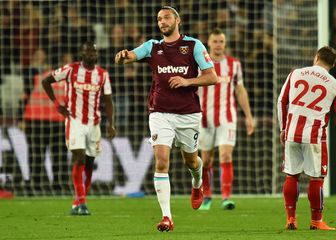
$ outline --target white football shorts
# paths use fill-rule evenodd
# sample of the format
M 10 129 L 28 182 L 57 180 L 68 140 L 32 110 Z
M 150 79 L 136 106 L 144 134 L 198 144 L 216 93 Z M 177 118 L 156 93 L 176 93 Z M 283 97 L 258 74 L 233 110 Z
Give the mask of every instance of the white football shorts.
M 86 125 L 82 124 L 80 120 L 70 117 L 66 119 L 65 123 L 66 125 L 66 144 L 69 150 L 85 149 L 86 155 L 93 157 L 96 157 L 101 151 L 101 130 L 99 124 L 95 125 Z
M 291 175 L 295 175 L 303 172 L 307 175 L 313 177 L 323 177 L 327 174 L 328 164 L 328 152 L 326 142 L 322 142 L 318 144 L 303 143 L 299 143 L 286 141 L 285 146 L 285 155 L 283 172 Z
M 149 126 L 151 134 L 150 143 L 151 141 L 152 146 L 159 145 L 166 145 L 172 148 L 173 141 L 175 140 L 175 146 L 181 148 L 184 152 L 192 153 L 198 150 L 199 140 L 199 126 L 201 118 L 201 113 L 183 114 L 163 113 L 159 112 L 155 112 L 149 114 Z
M 226 123 L 216 127 L 211 127 L 205 128 L 201 126 L 200 129 L 200 149 L 206 151 L 212 150 L 214 147 L 218 147 L 220 145 L 226 145 L 235 146 L 236 142 L 236 123 Z

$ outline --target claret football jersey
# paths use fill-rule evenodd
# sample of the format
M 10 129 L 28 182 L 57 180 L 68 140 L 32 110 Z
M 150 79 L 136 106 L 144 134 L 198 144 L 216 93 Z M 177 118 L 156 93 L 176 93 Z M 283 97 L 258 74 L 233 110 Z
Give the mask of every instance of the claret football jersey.
M 190 78 L 196 78 L 198 75 L 198 68 L 204 70 L 213 67 L 213 63 L 209 56 L 205 47 L 200 41 L 194 38 L 182 35 L 177 41 L 167 43 L 162 40 L 150 40 L 144 43 L 132 51 L 136 54 L 137 60 L 141 60 L 145 61 L 149 64 L 152 71 L 152 84 L 148 101 L 148 106 L 149 112 L 163 112 L 181 114 L 185 114 L 201 112 L 199 98 L 197 92 L 198 87 L 182 87 L 174 89 L 170 88 L 168 81 L 172 76 L 180 76 L 187 79 Z

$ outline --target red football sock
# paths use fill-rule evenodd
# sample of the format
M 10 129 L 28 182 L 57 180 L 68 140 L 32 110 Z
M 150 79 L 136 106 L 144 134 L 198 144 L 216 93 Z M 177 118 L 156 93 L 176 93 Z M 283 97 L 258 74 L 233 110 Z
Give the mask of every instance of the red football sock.
M 85 199 L 85 189 L 83 181 L 83 174 L 85 165 L 83 164 L 73 164 L 73 168 L 72 175 L 73 182 L 76 194 L 74 203 L 80 204 L 84 204 L 86 202 Z
M 204 196 L 210 198 L 211 198 L 212 194 L 211 187 L 212 169 L 212 166 L 207 166 L 209 167 L 203 167 L 202 172 L 203 190 Z
M 308 198 L 310 202 L 311 214 L 311 219 L 317 221 L 321 220 L 322 219 L 323 201 L 323 186 L 324 180 L 322 179 L 311 179 L 309 184 L 308 193 Z
M 299 184 L 298 177 L 296 176 L 291 176 L 287 175 L 285 182 L 284 181 L 283 193 L 285 201 L 285 205 L 287 214 L 287 219 L 289 219 L 291 217 L 296 217 L 296 203 L 298 199 L 299 193 Z
M 85 165 L 85 177 L 86 175 L 85 180 L 85 195 L 87 195 L 90 187 L 91 185 L 92 176 L 93 168 L 89 165 Z
M 226 163 L 221 163 L 221 182 L 222 198 L 225 199 L 229 198 L 231 194 L 232 189 L 233 175 L 233 166 L 232 162 L 224 162 Z

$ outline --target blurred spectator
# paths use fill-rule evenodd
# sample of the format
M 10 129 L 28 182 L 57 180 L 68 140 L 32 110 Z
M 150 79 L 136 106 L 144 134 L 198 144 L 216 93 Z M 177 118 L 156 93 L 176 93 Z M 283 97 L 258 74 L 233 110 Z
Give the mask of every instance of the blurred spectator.
M 131 24 L 126 27 L 126 31 L 128 36 L 127 41 L 126 40 L 128 46 L 125 47 L 128 48 L 126 47 L 132 48 L 132 47 L 141 45 L 146 40 L 145 36 L 141 34 L 141 32 L 140 27 L 136 24 Z
M 105 67 L 108 68 L 111 73 L 116 73 L 114 74 L 118 76 L 118 71 L 116 72 L 111 71 L 115 69 L 120 69 L 120 67 L 114 65 L 114 57 L 116 53 L 126 47 L 124 44 L 125 34 L 125 29 L 123 25 L 119 24 L 115 24 L 111 27 L 110 31 L 109 40 L 109 47 L 106 49 L 99 49 L 99 55 L 101 56 L 99 60 L 100 64 Z
M 66 51 L 66 52 L 70 51 L 68 50 L 69 42 L 65 41 L 67 37 L 66 26 L 66 22 L 63 11 L 64 11 L 62 5 L 58 4 L 53 7 L 51 12 L 52 16 L 50 20 L 48 25 L 46 25 L 43 34 L 44 34 L 41 42 L 48 56 L 49 61 L 52 67 L 56 67 L 59 66 L 59 60 L 62 52 Z
M 197 21 L 192 24 L 192 35 L 197 38 L 207 47 L 208 25 L 207 21 L 199 20 L 201 21 Z
M 62 42 L 67 44 L 68 47 L 67 52 L 69 52 L 74 56 L 76 56 L 77 52 L 80 47 L 81 43 L 89 41 L 90 41 L 94 42 L 95 38 L 94 32 L 91 26 L 83 16 L 82 18 L 78 12 L 79 9 L 75 6 L 68 6 L 67 11 L 67 20 L 62 25 L 62 33 L 66 33 L 62 35 Z
M 68 177 L 68 172 L 67 149 L 65 143 L 65 132 L 64 117 L 56 110 L 54 105 L 49 99 L 42 87 L 41 80 L 51 73 L 51 67 L 47 64 L 45 51 L 39 48 L 34 54 L 30 67 L 33 74 L 33 85 L 26 102 L 24 113 L 25 129 L 28 145 L 30 180 L 27 187 L 29 192 L 38 195 L 43 193 L 52 189 L 54 194 L 60 194 L 67 189 Z M 55 94 L 59 102 L 63 103 L 65 98 L 64 93 L 64 83 L 58 83 L 54 88 Z M 46 153 L 49 149 L 52 165 L 52 172 L 53 178 L 50 183 L 45 165 L 46 159 Z
M 17 43 L 20 47 L 20 54 L 21 64 L 24 66 L 29 66 L 31 57 L 39 46 L 39 35 L 44 24 L 44 19 L 39 9 L 34 6 L 30 1 L 24 5 L 23 12 L 20 25 L 20 36 L 16 39 Z

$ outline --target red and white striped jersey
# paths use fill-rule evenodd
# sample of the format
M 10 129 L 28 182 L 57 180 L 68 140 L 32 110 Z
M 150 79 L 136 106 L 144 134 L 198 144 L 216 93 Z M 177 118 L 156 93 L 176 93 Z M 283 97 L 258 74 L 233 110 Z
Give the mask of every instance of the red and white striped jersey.
M 334 101 L 334 107 L 336 111 L 336 103 L 335 99 L 336 93 L 336 80 L 329 74 L 327 70 L 319 66 L 315 65 L 310 67 L 296 69 L 289 74 L 278 98 L 278 118 L 281 130 L 285 130 L 285 140 L 300 143 L 308 143 L 317 144 L 326 139 L 326 128 L 328 124 L 331 107 Z
M 86 69 L 81 62 L 74 62 L 52 72 L 52 76 L 58 81 L 65 80 L 66 84 L 65 86 L 66 96 L 65 105 L 73 118 L 80 119 L 82 123 L 86 125 L 91 124 L 95 125 L 99 123 L 101 118 L 100 105 L 100 98 L 101 92 L 106 95 L 112 94 L 110 81 L 108 73 L 106 70 L 98 66 L 91 70 Z
M 211 127 L 217 127 L 222 124 L 229 123 L 236 123 L 237 119 L 237 110 L 235 96 L 234 92 L 237 84 L 243 84 L 242 70 L 240 61 L 230 56 L 226 56 L 224 59 L 219 62 L 214 62 L 214 67 L 220 82 L 215 85 L 205 86 L 199 88 L 199 94 L 202 111 L 202 125 L 204 128 Z

